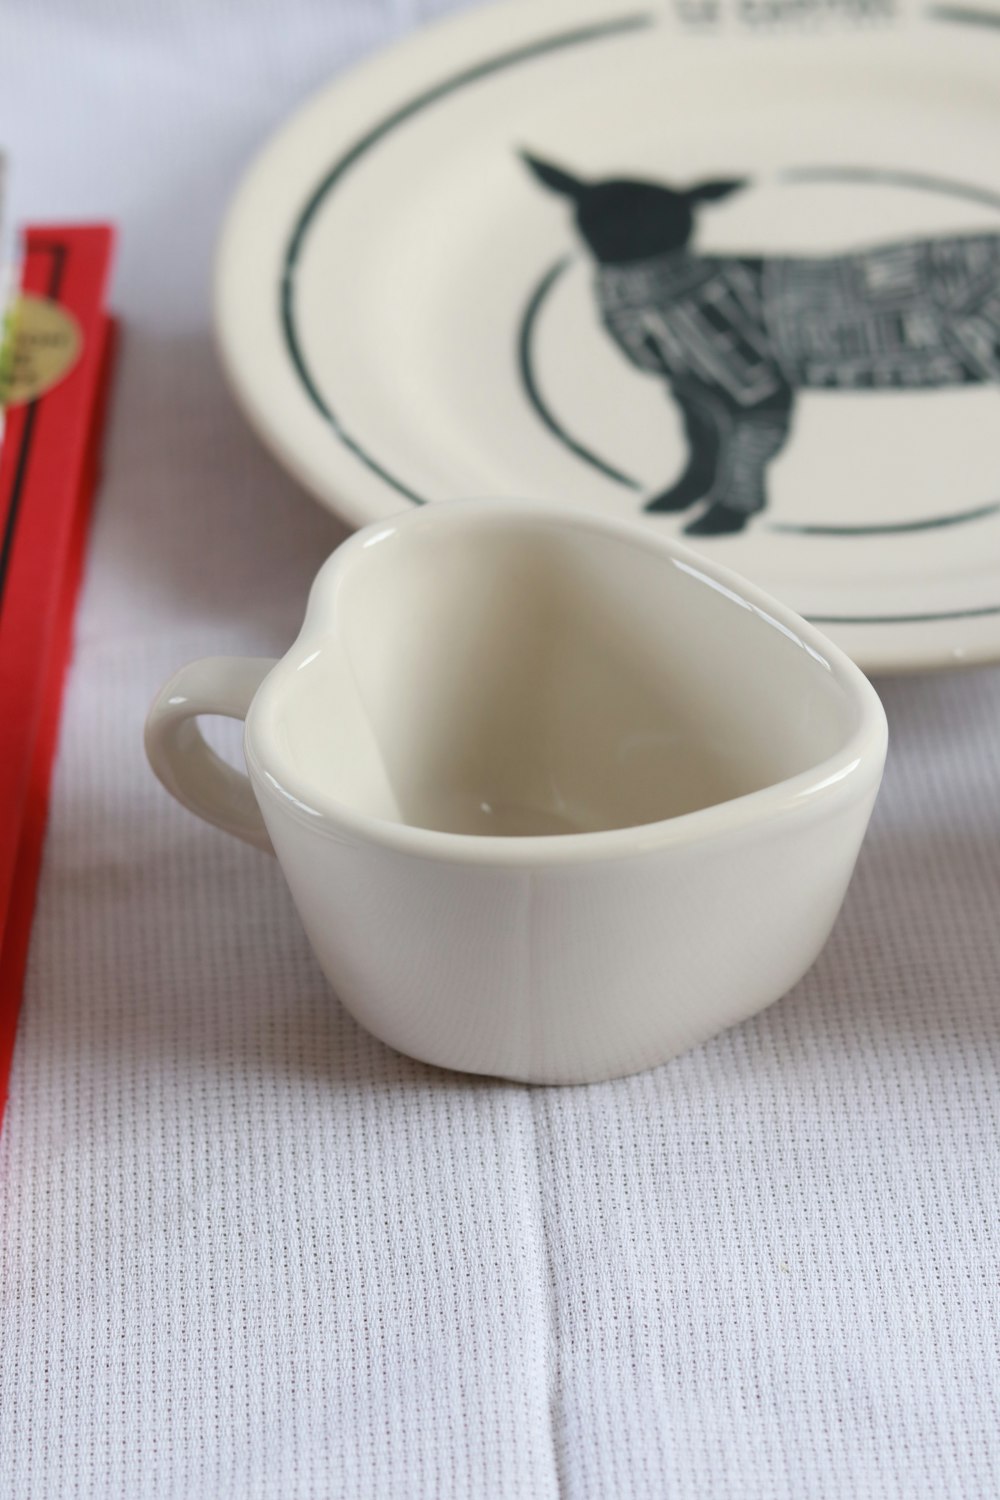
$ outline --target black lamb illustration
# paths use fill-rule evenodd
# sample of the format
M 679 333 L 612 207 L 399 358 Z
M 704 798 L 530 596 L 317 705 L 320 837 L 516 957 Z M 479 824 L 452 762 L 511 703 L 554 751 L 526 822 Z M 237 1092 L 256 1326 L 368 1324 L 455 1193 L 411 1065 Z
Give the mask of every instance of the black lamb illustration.
M 685 530 L 697 536 L 737 532 L 766 505 L 765 470 L 788 440 L 796 390 L 927 389 L 1000 380 L 1000 235 L 984 233 L 900 242 L 827 258 L 700 254 L 690 243 L 700 209 L 747 186 L 743 180 L 704 181 L 684 190 L 633 180 L 586 181 L 524 152 L 524 159 L 539 181 L 574 204 L 577 229 L 596 263 L 596 295 L 602 322 L 626 357 L 641 369 L 666 379 L 680 410 L 690 452 L 677 483 L 647 502 L 647 511 L 680 511 L 704 499 L 708 506 Z

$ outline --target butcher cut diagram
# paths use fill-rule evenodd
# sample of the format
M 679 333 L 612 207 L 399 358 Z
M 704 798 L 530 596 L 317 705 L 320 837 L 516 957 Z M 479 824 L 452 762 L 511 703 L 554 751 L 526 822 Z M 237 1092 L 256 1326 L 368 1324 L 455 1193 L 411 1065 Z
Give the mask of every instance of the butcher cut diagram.
M 577 233 L 594 264 L 594 287 L 600 322 L 623 356 L 636 368 L 665 382 L 677 404 L 687 445 L 686 463 L 674 483 L 645 502 L 648 512 L 679 512 L 703 505 L 685 531 L 698 537 L 736 533 L 767 506 L 767 469 L 789 440 L 797 394 L 806 390 L 858 392 L 911 391 L 1000 382 L 1000 235 L 984 232 L 909 239 L 831 256 L 702 254 L 693 247 L 693 234 L 703 212 L 749 185 L 741 179 L 708 180 L 686 188 L 629 179 L 587 180 L 527 152 L 523 158 L 539 183 L 571 204 Z

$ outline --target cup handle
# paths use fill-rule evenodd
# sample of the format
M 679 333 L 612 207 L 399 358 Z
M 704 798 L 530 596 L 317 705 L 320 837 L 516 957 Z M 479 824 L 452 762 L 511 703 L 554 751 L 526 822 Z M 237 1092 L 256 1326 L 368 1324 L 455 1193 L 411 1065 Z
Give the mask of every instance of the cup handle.
M 274 852 L 249 778 L 226 763 L 207 744 L 197 724 L 198 715 L 211 714 L 244 720 L 258 688 L 276 663 L 271 659 L 218 657 L 199 660 L 180 669 L 162 688 L 150 709 L 145 728 L 145 750 L 151 766 L 158 779 L 179 802 L 206 821 L 259 848 Z

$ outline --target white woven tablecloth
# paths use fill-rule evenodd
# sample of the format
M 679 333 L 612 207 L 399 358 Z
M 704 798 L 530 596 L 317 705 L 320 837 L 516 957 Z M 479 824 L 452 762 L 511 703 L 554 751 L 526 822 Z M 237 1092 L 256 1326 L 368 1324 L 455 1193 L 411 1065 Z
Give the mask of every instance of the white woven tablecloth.
M 208 335 L 210 253 L 224 203 L 251 152 L 301 96 L 434 6 L 215 0 L 7 0 L 0 26 L 0 137 L 14 151 L 19 217 L 116 217 L 123 231 L 115 300 L 126 321 L 109 448 L 68 691 L 25 1005 L 0 1156 L 0 1500 L 509 1497 L 994 1498 L 1000 1489 L 1000 672 L 882 683 L 894 738 L 885 788 L 842 919 L 822 959 L 792 997 L 668 1067 L 612 1086 L 537 1091 L 444 1075 L 389 1053 L 341 1012 L 317 972 L 274 863 L 195 821 L 156 787 L 141 755 L 141 722 L 154 689 L 177 664 L 203 653 L 279 654 L 293 637 L 311 576 L 341 533 L 264 455 L 227 398 Z

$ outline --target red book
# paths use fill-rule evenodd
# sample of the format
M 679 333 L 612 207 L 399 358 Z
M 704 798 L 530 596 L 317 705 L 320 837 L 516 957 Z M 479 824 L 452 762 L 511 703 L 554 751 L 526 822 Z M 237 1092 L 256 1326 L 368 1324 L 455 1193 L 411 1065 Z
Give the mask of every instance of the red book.
M 33 400 L 8 408 L 0 453 L 0 1113 L 4 1104 L 19 1009 L 45 828 L 51 767 L 56 743 L 63 681 L 70 652 L 74 610 L 81 574 L 86 531 L 97 474 L 100 437 L 113 348 L 113 327 L 104 308 L 113 237 L 108 226 L 52 227 L 30 229 L 25 235 L 21 293 L 53 303 L 71 316 L 65 327 L 80 338 L 80 351 L 68 373 Z

